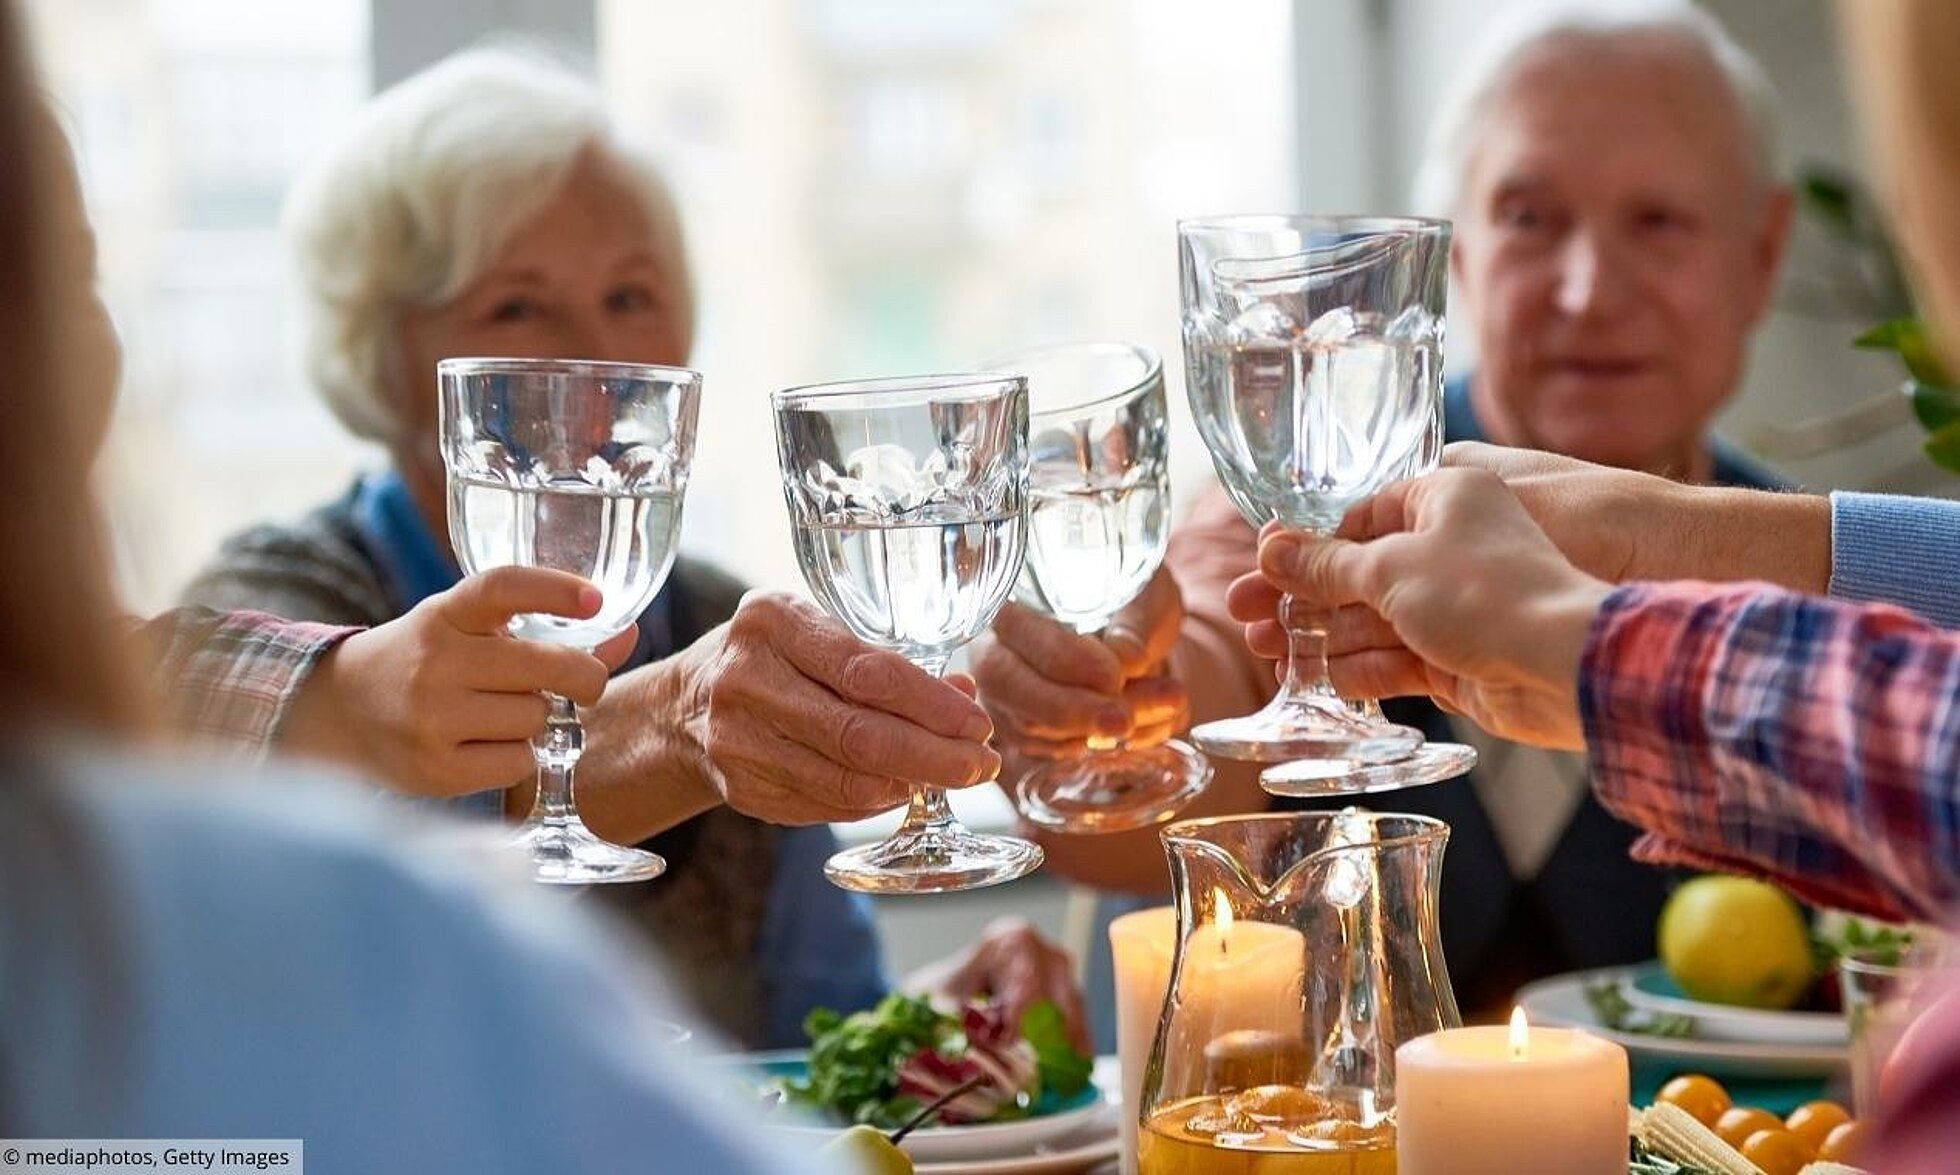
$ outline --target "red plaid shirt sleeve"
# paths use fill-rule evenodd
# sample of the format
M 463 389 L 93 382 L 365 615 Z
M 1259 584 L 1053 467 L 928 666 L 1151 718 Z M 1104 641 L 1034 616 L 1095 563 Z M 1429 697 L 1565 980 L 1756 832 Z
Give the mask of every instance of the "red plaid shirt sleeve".
M 190 736 L 233 749 L 249 759 L 262 758 L 273 742 L 297 690 L 322 655 L 359 629 L 288 620 L 258 612 L 225 612 L 189 607 L 175 609 L 135 625 L 136 635 L 149 654 L 152 676 L 174 727 Z
M 1640 860 L 1767 875 L 1813 902 L 1894 919 L 1938 919 L 1951 911 L 1960 895 L 1960 635 L 1940 630 L 1898 608 L 1827 601 L 1761 585 L 1635 584 L 1616 589 L 1595 619 L 1581 663 L 1580 701 L 1597 793 L 1609 810 L 1649 831 L 1633 850 Z

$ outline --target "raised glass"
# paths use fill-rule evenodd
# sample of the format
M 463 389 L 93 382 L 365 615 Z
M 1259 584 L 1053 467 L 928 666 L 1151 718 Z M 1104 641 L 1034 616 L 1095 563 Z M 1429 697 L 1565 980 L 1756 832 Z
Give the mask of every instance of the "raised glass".
M 1386 217 L 1243 216 L 1181 222 L 1178 229 L 1186 380 L 1193 414 L 1226 493 L 1254 528 L 1270 523 L 1331 535 L 1348 508 L 1415 469 L 1434 440 L 1440 412 L 1449 225 L 1444 221 Z M 1271 703 L 1256 714 L 1200 725 L 1191 740 L 1208 753 L 1263 762 L 1319 760 L 1336 781 L 1354 768 L 1409 761 L 1424 745 L 1420 732 L 1384 721 L 1376 707 L 1343 703 L 1327 677 L 1325 616 L 1288 596 L 1278 614 L 1290 642 L 1284 684 Z M 1417 761 L 1392 787 L 1434 780 L 1436 765 Z M 1315 791 L 1338 794 L 1339 784 L 1317 781 Z
M 1018 376 L 978 374 L 913 377 L 812 386 L 777 392 L 773 398 L 782 481 L 802 574 L 820 604 L 866 642 L 898 652 L 936 676 L 942 673 L 954 652 L 987 628 L 1013 588 L 1025 551 L 1028 494 L 1028 397 L 1026 381 Z M 1031 873 L 1044 859 L 1038 846 L 1018 838 L 977 834 L 958 824 L 940 788 L 915 786 L 901 828 L 885 842 L 839 853 L 826 864 L 826 876 L 844 888 L 870 892 L 946 892 L 1000 883 Z
M 1169 532 L 1168 420 L 1161 360 L 1148 348 L 1115 342 L 1085 342 L 1041 347 L 997 358 L 985 366 L 1025 376 L 1029 382 L 1031 451 L 1029 537 L 1015 598 L 1085 635 L 1098 633 L 1146 587 L 1162 560 Z M 1114 832 L 1164 821 L 1203 790 L 1212 775 L 1208 763 L 1188 745 L 1175 739 L 1153 746 L 1131 746 L 1119 737 L 1093 736 L 1083 757 L 1037 765 L 1014 783 L 1014 794 L 1022 814 L 1039 826 L 1074 832 Z
M 558 360 L 459 358 L 439 362 L 442 450 L 448 477 L 450 538 L 465 574 L 511 565 L 552 568 L 585 577 L 603 592 L 600 613 L 583 621 L 544 615 L 518 615 L 509 626 L 516 637 L 589 650 L 632 626 L 657 593 L 672 566 L 694 441 L 701 379 L 694 371 L 645 365 Z M 666 864 L 657 854 L 605 842 L 587 829 L 576 812 L 572 777 L 583 748 L 583 728 L 572 702 L 552 694 L 548 729 L 531 743 L 538 770 L 537 800 L 513 840 L 528 852 L 538 881 L 572 884 L 631 882 L 659 876 Z

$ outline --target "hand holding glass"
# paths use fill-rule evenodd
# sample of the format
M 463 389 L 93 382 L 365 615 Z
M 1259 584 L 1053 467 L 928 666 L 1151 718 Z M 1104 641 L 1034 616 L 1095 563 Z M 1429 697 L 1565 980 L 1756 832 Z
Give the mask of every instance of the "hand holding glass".
M 589 650 L 633 625 L 655 596 L 672 566 L 694 440 L 701 377 L 683 369 L 579 360 L 447 359 L 439 364 L 442 448 L 448 475 L 450 536 L 464 574 L 510 565 L 553 568 L 588 578 L 604 595 L 599 613 L 583 620 L 523 614 L 509 624 L 514 636 Z M 575 884 L 648 880 L 666 867 L 656 854 L 605 842 L 586 829 L 575 808 L 572 773 L 583 749 L 583 729 L 573 703 L 554 694 L 547 731 L 532 742 L 538 769 L 537 800 L 513 841 L 527 850 L 539 881 Z
M 994 360 L 985 366 L 1026 376 L 1030 394 L 1031 497 L 1027 554 L 1016 597 L 1084 635 L 1098 633 L 1146 586 L 1162 561 L 1169 528 L 1168 425 L 1161 361 L 1150 349 L 1119 343 L 1076 343 L 1039 348 Z M 1013 791 L 1023 815 L 1040 826 L 1075 832 L 1111 832 L 1147 826 L 1168 818 L 1202 791 L 1212 775 L 1209 765 L 1191 747 L 1174 739 L 1153 747 L 1130 747 L 1119 738 L 1092 736 L 1086 757 L 1036 766 L 1017 781 Z
M 1028 488 L 1026 380 L 1000 375 L 948 375 L 865 381 L 791 389 L 773 396 L 781 472 L 800 568 L 820 604 L 868 643 L 898 652 L 934 675 L 942 674 L 953 652 L 986 629 L 1011 590 L 1024 554 Z M 939 893 L 994 884 L 1026 875 L 1042 863 L 1041 849 L 1019 838 L 977 835 L 957 823 L 940 788 L 914 785 L 903 825 L 888 841 L 835 855 L 825 872 L 840 887 L 870 892 Z
M 1449 228 L 1446 222 L 1414 219 L 1247 216 L 1180 223 L 1180 281 L 1187 380 L 1193 415 L 1227 494 L 1254 528 L 1273 520 L 1318 534 L 1332 534 L 1348 509 L 1412 470 L 1434 434 L 1439 413 Z M 1201 725 L 1191 740 L 1209 753 L 1264 762 L 1310 759 L 1326 776 L 1300 789 L 1329 794 L 1414 785 L 1461 773 L 1464 755 L 1424 756 L 1420 732 L 1387 722 L 1370 706 L 1349 706 L 1335 693 L 1327 676 L 1325 617 L 1289 598 L 1281 601 L 1280 618 L 1290 643 L 1285 682 L 1274 700 L 1257 714 Z M 1344 787 L 1342 777 L 1366 769 L 1373 772 L 1364 787 Z

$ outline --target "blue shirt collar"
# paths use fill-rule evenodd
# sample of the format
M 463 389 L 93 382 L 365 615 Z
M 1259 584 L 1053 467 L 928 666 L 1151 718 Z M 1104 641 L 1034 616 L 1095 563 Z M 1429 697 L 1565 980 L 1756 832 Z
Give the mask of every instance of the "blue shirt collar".
M 392 470 L 365 478 L 357 485 L 353 507 L 354 519 L 379 567 L 392 603 L 404 613 L 426 598 L 452 588 L 460 579 L 459 568 L 446 544 L 439 545 L 397 472 Z

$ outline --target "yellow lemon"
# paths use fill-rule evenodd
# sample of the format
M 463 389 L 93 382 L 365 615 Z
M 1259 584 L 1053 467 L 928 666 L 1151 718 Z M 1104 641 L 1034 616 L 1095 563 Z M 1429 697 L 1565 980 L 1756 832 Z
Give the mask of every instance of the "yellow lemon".
M 823 1153 L 840 1161 L 861 1175 L 912 1175 L 914 1168 L 910 1158 L 881 1131 L 871 1126 L 859 1124 L 845 1130 L 823 1148 Z
M 1788 1008 L 1805 994 L 1814 976 L 1814 959 L 1804 918 L 1796 903 L 1780 889 L 1760 881 L 1724 875 L 1704 875 L 1680 886 L 1665 903 L 1658 925 L 1658 953 L 1667 972 L 1688 997 L 1709 1002 L 1768 1009 Z

